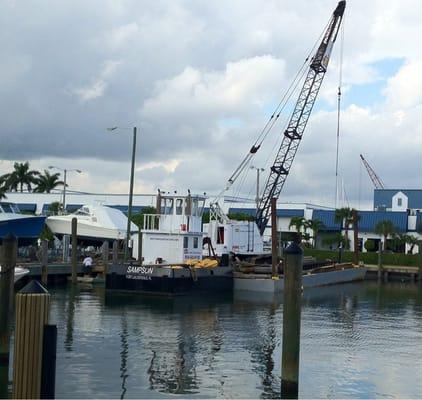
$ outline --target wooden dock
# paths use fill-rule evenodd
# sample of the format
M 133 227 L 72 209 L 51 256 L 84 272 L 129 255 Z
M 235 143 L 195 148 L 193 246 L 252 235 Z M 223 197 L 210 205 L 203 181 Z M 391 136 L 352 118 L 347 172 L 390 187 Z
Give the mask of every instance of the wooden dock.
M 418 279 L 419 267 L 413 266 L 400 266 L 384 265 L 382 268 L 382 279 L 385 281 L 405 281 L 416 282 Z M 366 265 L 367 269 L 367 279 L 378 279 L 378 271 L 379 269 L 377 265 Z

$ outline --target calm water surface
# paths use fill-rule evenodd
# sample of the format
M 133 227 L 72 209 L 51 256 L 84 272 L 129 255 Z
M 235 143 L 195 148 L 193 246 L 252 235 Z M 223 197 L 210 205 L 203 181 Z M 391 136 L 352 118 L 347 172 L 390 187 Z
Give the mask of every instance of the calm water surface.
M 58 347 L 56 393 L 58 398 L 164 398 L 173 397 L 275 398 L 280 396 L 282 311 L 282 299 L 264 298 L 252 294 L 237 294 L 224 297 L 209 296 L 178 298 L 174 299 L 106 294 L 103 288 L 81 287 L 74 288 L 70 286 L 51 288 L 52 304 L 50 321 L 58 325 Z M 300 380 L 300 397 L 337 398 L 422 398 L 422 289 L 408 284 L 391 284 L 378 286 L 378 283 L 364 283 L 334 286 L 305 292 L 303 296 Z

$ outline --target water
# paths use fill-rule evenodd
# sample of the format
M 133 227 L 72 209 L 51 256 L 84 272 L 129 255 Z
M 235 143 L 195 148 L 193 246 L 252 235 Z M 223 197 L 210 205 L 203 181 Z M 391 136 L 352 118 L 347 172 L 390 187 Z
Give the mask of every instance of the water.
M 58 344 L 56 394 L 58 398 L 210 398 L 280 398 L 282 310 L 282 300 L 248 295 L 187 297 L 173 299 L 138 296 L 109 295 L 102 288 L 82 287 L 74 288 L 70 286 L 51 288 L 52 302 L 50 321 L 58 325 Z M 422 290 L 416 286 L 396 284 L 380 285 L 367 282 L 305 291 L 303 300 L 299 396 L 303 398 L 413 398 L 422 396 Z

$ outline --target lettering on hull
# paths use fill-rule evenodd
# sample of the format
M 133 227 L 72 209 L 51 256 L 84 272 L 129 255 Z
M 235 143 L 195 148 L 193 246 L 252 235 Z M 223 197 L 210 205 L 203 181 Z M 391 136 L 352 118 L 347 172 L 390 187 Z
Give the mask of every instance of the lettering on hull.
M 128 266 L 127 268 L 126 275 L 126 279 L 141 280 L 152 280 L 151 274 L 152 276 L 154 267 L 134 266 Z

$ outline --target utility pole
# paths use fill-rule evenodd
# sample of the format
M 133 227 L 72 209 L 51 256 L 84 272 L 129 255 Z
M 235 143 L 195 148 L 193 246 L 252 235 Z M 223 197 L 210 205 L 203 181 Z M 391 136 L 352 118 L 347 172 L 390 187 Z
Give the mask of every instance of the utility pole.
M 133 140 L 132 153 L 131 170 L 130 181 L 129 202 L 128 209 L 127 226 L 126 241 L 124 257 L 124 261 L 126 262 L 128 258 L 129 252 L 130 229 L 131 224 L 132 208 L 133 195 L 134 175 L 135 162 L 136 144 L 137 129 L 135 126 L 133 129 Z

